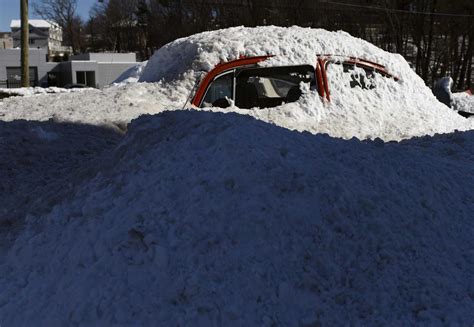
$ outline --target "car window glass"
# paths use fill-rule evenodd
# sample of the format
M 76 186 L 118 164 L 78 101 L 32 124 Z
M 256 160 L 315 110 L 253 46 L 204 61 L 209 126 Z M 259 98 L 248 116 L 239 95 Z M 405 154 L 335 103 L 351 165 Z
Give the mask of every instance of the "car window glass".
M 308 64 L 303 66 L 277 67 L 255 68 L 247 68 L 236 72 L 236 86 L 235 103 L 237 107 L 246 109 L 275 107 L 285 103 L 294 102 L 298 100 L 302 94 L 301 87 L 301 83 L 307 83 L 309 87 L 315 86 L 314 68 Z
M 233 100 L 233 72 L 229 72 L 214 79 L 208 88 L 207 92 L 201 105 L 201 107 L 225 107 L 229 105 L 228 99 Z

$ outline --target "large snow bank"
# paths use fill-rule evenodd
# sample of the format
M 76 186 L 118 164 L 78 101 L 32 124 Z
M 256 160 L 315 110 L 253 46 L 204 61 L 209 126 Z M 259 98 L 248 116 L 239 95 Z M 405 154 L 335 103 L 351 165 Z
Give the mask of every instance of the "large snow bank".
M 69 186 L 74 196 L 65 199 L 46 215 L 30 210 L 25 230 L 19 235 L 0 266 L 0 323 L 7 325 L 102 325 L 260 326 L 409 325 L 470 325 L 474 319 L 474 224 L 472 218 L 474 199 L 471 189 L 474 184 L 474 132 L 465 132 L 394 143 L 335 139 L 328 136 L 294 132 L 241 115 L 183 111 L 143 117 L 133 122 L 126 137 L 100 165 L 94 163 L 96 177 Z M 37 194 L 38 200 L 48 201 L 47 195 Z
M 31 212 L 37 214 L 50 211 L 55 204 L 61 202 L 73 190 L 68 186 L 94 173 L 94 169 L 88 169 L 88 163 L 95 159 L 104 151 L 108 150 L 117 142 L 121 135 L 110 129 L 100 128 L 90 125 L 83 125 L 67 123 L 59 123 L 52 121 L 42 122 L 24 121 L 4 122 L 0 121 L 0 155 L 2 159 L 0 165 L 0 221 L 0 254 L 2 250 L 2 244 L 6 239 L 7 226 L 20 226 L 23 222 L 26 215 Z M 41 201 L 40 197 L 47 197 L 48 201 Z
M 0 116 L 3 120 L 26 119 L 54 119 L 62 121 L 72 121 L 95 124 L 124 124 L 144 113 L 157 113 L 166 110 L 175 110 L 183 107 L 198 79 L 220 62 L 234 59 L 243 56 L 270 54 L 276 55 L 266 65 L 314 64 L 318 53 L 328 53 L 354 56 L 377 62 L 386 66 L 389 71 L 400 78 L 400 82 L 388 81 L 383 87 L 365 92 L 332 93 L 333 101 L 329 103 L 323 102 L 315 92 L 308 93 L 297 103 L 288 104 L 275 108 L 259 110 L 241 110 L 233 107 L 227 110 L 250 115 L 286 128 L 327 134 L 348 139 L 355 136 L 361 139 L 378 137 L 387 140 L 397 140 L 418 136 L 472 129 L 474 122 L 463 118 L 437 101 L 431 92 L 400 55 L 388 53 L 363 40 L 355 38 L 344 32 L 330 32 L 326 30 L 295 27 L 287 28 L 270 26 L 253 28 L 239 27 L 203 33 L 176 40 L 158 50 L 143 70 L 140 81 L 153 83 L 136 83 L 125 86 L 110 87 L 102 91 L 92 91 L 88 93 L 56 95 L 31 99 L 7 99 L 0 107 Z M 336 75 L 333 80 L 336 86 L 347 83 Z

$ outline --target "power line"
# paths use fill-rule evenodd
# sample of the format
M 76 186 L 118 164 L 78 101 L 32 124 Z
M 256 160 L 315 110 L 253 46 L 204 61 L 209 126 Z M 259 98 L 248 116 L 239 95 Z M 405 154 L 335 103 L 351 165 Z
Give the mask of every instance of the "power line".
M 339 2 L 329 1 L 320 1 L 323 3 L 333 4 L 342 6 L 358 8 L 370 9 L 375 10 L 379 10 L 387 12 L 392 12 L 412 14 L 421 15 L 447 16 L 456 17 L 474 17 L 474 15 L 464 14 L 439 13 L 433 12 L 427 12 L 415 11 L 396 9 L 385 8 L 374 6 L 369 6 L 353 4 Z

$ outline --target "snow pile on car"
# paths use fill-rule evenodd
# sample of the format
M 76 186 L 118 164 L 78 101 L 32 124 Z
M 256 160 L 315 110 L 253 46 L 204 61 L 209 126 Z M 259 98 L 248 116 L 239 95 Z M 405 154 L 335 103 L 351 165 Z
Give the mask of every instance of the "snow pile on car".
M 430 135 L 474 128 L 474 123 L 461 117 L 438 102 L 430 91 L 400 55 L 388 53 L 363 40 L 355 38 L 344 32 L 331 32 L 319 29 L 293 27 L 287 28 L 270 26 L 253 28 L 238 27 L 198 34 L 174 41 L 158 50 L 141 72 L 140 81 L 153 83 L 135 83 L 110 87 L 102 91 L 89 91 L 85 94 L 55 95 L 30 99 L 6 99 L 0 107 L 0 116 L 2 120 L 33 119 L 71 121 L 95 124 L 124 125 L 141 114 L 180 109 L 184 107 L 199 79 L 220 62 L 236 59 L 241 56 L 274 55 L 265 65 L 279 65 L 316 64 L 316 54 L 329 53 L 359 57 L 385 65 L 388 71 L 400 78 L 400 82 L 388 81 L 385 86 L 365 92 L 358 90 L 338 96 L 333 92 L 331 104 L 324 101 L 314 92 L 307 93 L 299 102 L 263 110 L 241 110 L 237 108 L 228 108 L 225 112 L 236 112 L 253 116 L 264 121 L 288 128 L 315 133 L 327 133 L 332 136 L 346 138 L 397 140 L 424 135 Z M 341 85 L 345 81 L 335 78 L 334 85 Z
M 474 227 L 472 219 L 474 201 L 471 189 L 474 182 L 474 132 L 467 132 L 396 142 L 344 140 L 292 131 L 242 115 L 189 111 L 174 111 L 140 118 L 133 122 L 124 140 L 104 159 L 91 165 L 96 171 L 95 177 L 65 187 L 74 195 L 64 199 L 46 215 L 30 210 L 25 228 L 0 264 L 0 321 L 6 325 L 139 325 L 226 326 L 409 325 L 471 324 L 474 319 Z M 37 194 L 39 202 L 49 201 L 48 195 Z
M 454 110 L 456 110 L 468 113 L 474 114 L 474 96 L 468 92 L 458 92 L 452 94 L 452 106 Z
M 400 82 L 388 81 L 374 90 L 351 89 L 341 76 L 334 76 L 330 83 L 333 93 L 332 104 L 321 100 L 315 90 L 297 104 L 287 104 L 280 107 L 261 110 L 241 111 L 234 107 L 233 111 L 249 114 L 260 119 L 292 129 L 309 131 L 315 133 L 327 133 L 333 136 L 348 138 L 355 136 L 362 139 L 379 137 L 388 140 L 397 140 L 413 136 L 449 132 L 459 129 L 464 130 L 474 128 L 473 124 L 460 117 L 438 102 L 421 78 L 413 72 L 401 55 L 389 53 L 363 40 L 355 38 L 344 32 L 330 32 L 326 30 L 296 27 L 286 28 L 270 26 L 255 28 L 236 27 L 224 30 L 207 32 L 176 40 L 160 49 L 150 60 L 139 81 L 151 82 L 156 81 L 182 81 L 186 89 L 190 89 L 195 82 L 219 63 L 245 57 L 268 55 L 275 56 L 261 64 L 265 66 L 283 65 L 316 64 L 316 54 L 328 54 L 361 58 L 384 65 L 391 74 L 399 78 Z

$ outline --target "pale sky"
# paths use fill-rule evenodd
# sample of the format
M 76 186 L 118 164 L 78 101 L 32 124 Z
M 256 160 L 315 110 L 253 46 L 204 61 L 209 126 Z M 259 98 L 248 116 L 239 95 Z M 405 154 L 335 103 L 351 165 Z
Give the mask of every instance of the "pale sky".
M 20 19 L 20 0 L 0 0 L 0 32 L 6 32 L 10 31 L 10 21 L 13 19 Z M 96 0 L 78 0 L 78 14 L 84 19 L 88 19 L 89 11 L 93 5 L 93 4 L 99 2 Z M 29 17 L 32 19 L 37 17 L 33 13 L 32 5 L 36 0 L 30 0 L 30 13 Z

